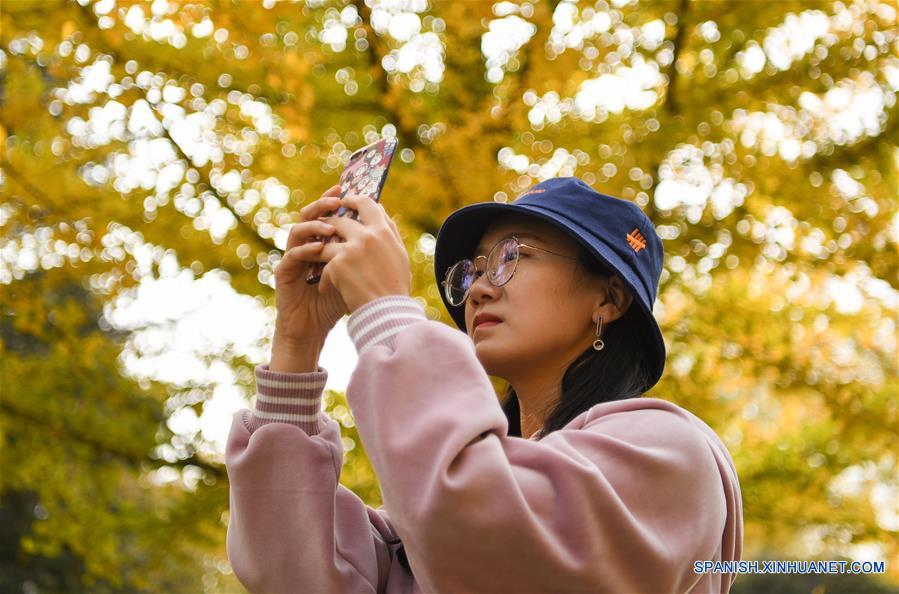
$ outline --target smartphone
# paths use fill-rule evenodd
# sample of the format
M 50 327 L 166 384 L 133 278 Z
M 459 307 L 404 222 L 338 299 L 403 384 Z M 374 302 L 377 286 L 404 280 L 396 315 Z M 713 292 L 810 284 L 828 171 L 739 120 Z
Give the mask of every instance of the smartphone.
M 397 138 L 384 138 L 359 149 L 350 156 L 349 162 L 342 172 L 340 178 L 340 199 L 344 198 L 349 192 L 364 195 L 378 202 L 397 146 Z M 322 272 L 326 263 L 315 263 L 306 279 L 307 284 L 316 284 L 320 281 Z M 348 212 L 351 218 L 358 220 L 358 213 L 341 205 L 336 212 L 337 216 L 346 216 Z M 318 237 L 327 244 L 334 236 Z M 330 211 L 324 216 L 331 216 L 336 211 Z

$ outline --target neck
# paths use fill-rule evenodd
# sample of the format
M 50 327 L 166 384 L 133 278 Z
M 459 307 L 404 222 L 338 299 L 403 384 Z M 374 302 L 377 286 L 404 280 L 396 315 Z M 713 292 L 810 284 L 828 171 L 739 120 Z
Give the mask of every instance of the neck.
M 549 365 L 530 365 L 503 375 L 517 395 L 520 411 L 521 436 L 526 439 L 543 427 L 549 415 L 560 400 L 562 379 L 567 369 L 579 355 L 583 351 L 577 346 L 569 353 L 564 354 L 558 361 Z
M 517 396 L 520 410 L 521 436 L 526 439 L 530 438 L 532 434 L 542 428 L 548 415 L 560 398 L 561 376 L 538 378 L 516 378 L 509 382 Z

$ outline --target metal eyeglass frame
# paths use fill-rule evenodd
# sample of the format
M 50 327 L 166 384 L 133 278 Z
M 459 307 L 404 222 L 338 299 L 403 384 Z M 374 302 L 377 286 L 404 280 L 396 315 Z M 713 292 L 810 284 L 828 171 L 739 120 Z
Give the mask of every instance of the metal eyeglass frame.
M 562 255 L 536 246 L 533 246 L 520 242 L 516 236 L 510 235 L 499 240 L 491 249 L 487 256 L 477 256 L 473 261 L 467 258 L 459 261 L 449 268 L 446 273 L 444 280 L 440 282 L 448 303 L 453 307 L 458 307 L 464 305 L 469 295 L 471 287 L 479 276 L 484 275 L 484 271 L 479 271 L 476 263 L 478 259 L 484 258 L 488 264 L 491 256 L 497 248 L 509 239 L 513 239 L 516 243 L 516 256 L 512 271 L 507 279 L 503 282 L 499 284 L 494 283 L 489 274 L 487 276 L 489 282 L 497 287 L 502 286 L 510 281 L 514 276 L 520 257 L 520 248 L 524 247 L 537 250 L 571 260 L 576 260 L 579 258 Z M 466 262 L 471 262 L 475 270 L 475 279 L 468 288 L 458 304 L 453 304 L 449 292 L 450 289 L 448 281 L 451 276 L 457 267 Z

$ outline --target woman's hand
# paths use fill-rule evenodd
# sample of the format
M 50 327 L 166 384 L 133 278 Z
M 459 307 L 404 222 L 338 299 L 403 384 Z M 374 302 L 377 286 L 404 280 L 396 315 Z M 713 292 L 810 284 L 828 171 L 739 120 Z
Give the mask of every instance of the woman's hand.
M 319 291 L 329 291 L 335 286 L 351 314 L 364 304 L 381 297 L 396 295 L 410 296 L 412 277 L 410 263 L 401 235 L 394 221 L 389 217 L 381 204 L 366 196 L 355 194 L 349 194 L 340 201 L 347 209 L 358 211 L 359 221 L 348 217 L 331 216 L 326 221 L 334 225 L 341 242 L 333 241 L 325 245 L 318 255 L 322 261 L 328 262 L 323 271 Z
M 314 241 L 321 236 L 331 236 L 336 230 L 319 218 L 336 209 L 340 203 L 340 185 L 334 185 L 325 192 L 322 197 L 300 209 L 300 222 L 291 226 L 285 251 L 274 272 L 275 280 L 277 314 L 275 328 L 275 340 L 297 347 L 308 347 L 314 350 L 322 347 L 329 332 L 348 311 L 340 293 L 333 287 L 327 290 L 320 285 L 309 285 L 304 281 L 314 263 L 324 261 L 319 257 L 323 245 Z

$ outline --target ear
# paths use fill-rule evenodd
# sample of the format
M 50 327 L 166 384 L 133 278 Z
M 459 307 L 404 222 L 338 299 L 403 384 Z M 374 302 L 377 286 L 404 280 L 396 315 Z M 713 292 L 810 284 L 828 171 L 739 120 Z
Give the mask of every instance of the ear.
M 623 315 L 629 308 L 633 301 L 633 295 L 618 275 L 613 275 L 610 280 L 609 285 L 609 289 L 613 303 L 615 304 L 620 313 L 619 315 Z
M 601 314 L 605 322 L 611 322 L 621 317 L 629 308 L 632 304 L 633 300 L 633 296 L 631 292 L 617 275 L 613 275 L 605 285 L 605 290 L 602 295 L 602 300 L 598 302 L 593 316 L 595 324 Z

